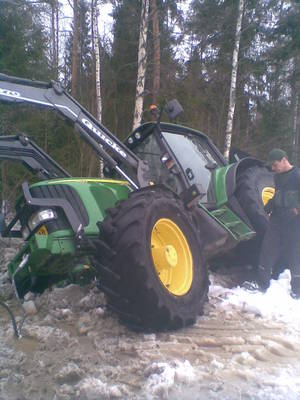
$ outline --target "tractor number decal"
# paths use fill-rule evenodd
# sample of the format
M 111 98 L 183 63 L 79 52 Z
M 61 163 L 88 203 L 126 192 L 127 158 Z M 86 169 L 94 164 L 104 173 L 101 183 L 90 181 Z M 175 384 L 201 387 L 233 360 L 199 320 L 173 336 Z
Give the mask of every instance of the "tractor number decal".
M 17 97 L 17 98 L 21 96 L 19 92 L 15 91 L 8 90 L 6 89 L 1 89 L 0 87 L 0 95 L 2 95 L 10 97 Z
M 102 140 L 113 149 L 119 153 L 123 158 L 127 158 L 127 155 L 118 145 L 105 135 L 99 130 L 98 130 L 96 126 L 95 126 L 88 120 L 84 118 L 81 119 L 82 123 L 88 128 Z

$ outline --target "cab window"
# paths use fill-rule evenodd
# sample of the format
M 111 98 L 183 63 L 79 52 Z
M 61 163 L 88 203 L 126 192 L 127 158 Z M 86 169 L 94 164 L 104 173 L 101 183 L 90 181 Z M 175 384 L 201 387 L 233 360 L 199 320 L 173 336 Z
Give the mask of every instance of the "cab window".
M 215 198 L 213 182 L 213 173 L 214 167 L 218 165 L 218 161 L 210 151 L 208 146 L 205 140 L 198 136 L 190 134 L 184 135 L 166 132 L 163 132 L 163 136 L 172 150 L 186 177 L 190 184 L 190 185 L 195 184 L 201 187 L 202 190 L 205 194 L 200 201 L 203 203 L 215 203 L 216 199 Z

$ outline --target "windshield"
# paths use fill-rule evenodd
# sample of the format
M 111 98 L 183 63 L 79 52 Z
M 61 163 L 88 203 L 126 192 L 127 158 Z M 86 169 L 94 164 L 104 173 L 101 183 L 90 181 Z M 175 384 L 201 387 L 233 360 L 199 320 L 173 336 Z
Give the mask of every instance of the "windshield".
M 172 150 L 186 177 L 191 185 L 194 184 L 201 186 L 201 191 L 206 193 L 205 194 L 200 201 L 203 203 L 208 203 L 215 202 L 215 198 L 212 179 L 214 167 L 218 166 L 218 160 L 211 152 L 206 140 L 199 136 L 192 134 L 184 135 L 166 132 L 163 132 L 163 136 Z

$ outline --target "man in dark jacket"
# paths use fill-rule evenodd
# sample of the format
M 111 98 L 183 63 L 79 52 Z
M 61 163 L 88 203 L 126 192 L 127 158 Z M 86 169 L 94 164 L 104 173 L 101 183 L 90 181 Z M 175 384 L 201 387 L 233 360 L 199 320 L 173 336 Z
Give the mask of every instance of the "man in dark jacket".
M 289 267 L 291 272 L 291 293 L 292 297 L 300 298 L 300 169 L 290 164 L 286 152 L 280 149 L 272 149 L 268 157 L 268 162 L 275 174 L 275 196 L 266 204 L 266 211 L 271 213 L 270 222 L 263 241 L 261 251 L 258 270 L 258 282 L 261 289 L 265 290 L 269 287 L 272 276 L 276 275 L 276 269 L 280 263 L 283 267 Z

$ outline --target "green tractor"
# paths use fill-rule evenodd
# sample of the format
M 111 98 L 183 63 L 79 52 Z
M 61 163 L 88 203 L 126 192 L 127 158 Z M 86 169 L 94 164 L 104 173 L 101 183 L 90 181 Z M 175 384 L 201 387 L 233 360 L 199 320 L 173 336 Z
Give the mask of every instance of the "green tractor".
M 3 237 L 19 237 L 24 239 L 24 245 L 9 266 L 9 273 L 17 295 L 21 299 L 28 291 L 39 292 L 58 282 L 97 279 L 98 286 L 106 294 L 108 307 L 116 313 L 121 320 L 133 328 L 145 331 L 156 331 L 181 328 L 193 323 L 198 315 L 202 313 L 208 290 L 208 263 L 212 260 L 230 254 L 243 243 L 250 243 L 262 237 L 268 218 L 262 205 L 273 195 L 273 177 L 260 160 L 248 157 L 229 164 L 207 136 L 193 129 L 169 123 L 161 123 L 159 114 L 156 122 L 144 123 L 122 143 L 79 104 L 56 82 L 47 83 L 27 80 L 0 74 L 0 101 L 17 104 L 26 102 L 36 106 L 53 108 L 74 124 L 77 132 L 91 145 L 105 164 L 106 179 L 72 177 L 26 136 L 0 136 L 0 160 L 14 160 L 22 162 L 31 172 L 40 174 L 41 182 L 30 185 L 25 181 L 22 186 L 22 194 L 16 203 L 14 217 L 6 225 L 2 214 L 1 231 Z M 178 102 L 173 100 L 164 107 L 170 118 L 175 118 L 182 110 Z

